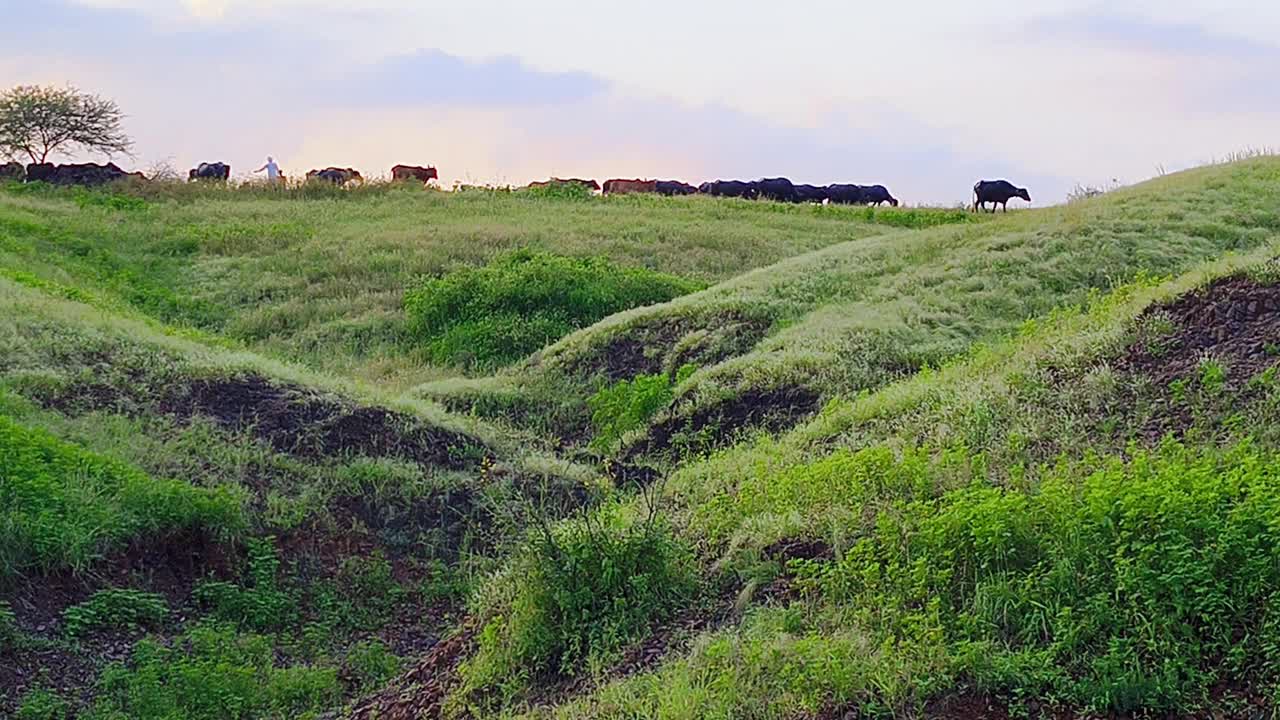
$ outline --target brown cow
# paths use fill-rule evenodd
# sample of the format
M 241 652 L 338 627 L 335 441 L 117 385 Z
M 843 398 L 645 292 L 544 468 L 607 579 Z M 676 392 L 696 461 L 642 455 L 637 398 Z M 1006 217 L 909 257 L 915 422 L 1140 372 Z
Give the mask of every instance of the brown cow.
M 436 168 L 432 166 L 425 167 L 402 165 L 395 165 L 391 172 L 393 181 L 417 180 L 425 184 L 434 179 L 438 179 L 438 173 Z
M 634 180 L 612 179 L 605 182 L 603 188 L 604 194 L 623 194 L 656 193 L 658 189 L 656 180 Z

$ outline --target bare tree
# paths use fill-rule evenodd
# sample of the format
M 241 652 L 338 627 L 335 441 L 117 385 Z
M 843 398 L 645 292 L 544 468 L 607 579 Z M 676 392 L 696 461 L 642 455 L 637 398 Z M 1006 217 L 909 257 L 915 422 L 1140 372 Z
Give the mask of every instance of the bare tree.
M 68 155 L 75 149 L 104 153 L 109 156 L 115 153 L 127 154 L 133 143 L 120 127 L 123 114 L 115 101 L 81 91 L 71 86 L 60 88 L 52 86 L 19 86 L 0 94 L 0 155 L 17 158 L 25 155 L 33 163 L 45 163 L 52 154 Z

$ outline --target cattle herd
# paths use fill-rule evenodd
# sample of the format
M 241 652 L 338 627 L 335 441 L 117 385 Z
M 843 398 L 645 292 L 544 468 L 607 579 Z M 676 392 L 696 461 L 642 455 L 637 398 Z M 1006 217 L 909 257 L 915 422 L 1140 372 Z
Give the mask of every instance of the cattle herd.
M 602 185 L 595 180 L 552 178 L 546 181 L 530 183 L 526 188 L 577 186 L 607 195 L 652 194 L 667 196 L 703 195 L 783 202 L 878 206 L 885 203 L 895 207 L 900 203 L 883 185 L 836 184 L 821 186 L 794 183 L 786 178 L 769 178 L 753 181 L 718 180 L 695 186 L 677 181 L 629 179 L 610 179 Z M 146 181 L 142 173 L 128 173 L 112 163 L 101 165 L 91 163 L 56 165 L 49 163 L 38 163 L 25 166 L 15 162 L 0 165 L 0 179 L 34 182 L 41 181 L 56 185 L 99 185 L 128 178 Z M 993 214 L 1000 205 L 1007 212 L 1007 202 L 1015 197 L 1031 202 L 1030 192 L 1004 180 L 978 182 L 973 189 L 973 211 L 985 210 L 989 204 Z M 359 172 L 351 168 L 328 167 L 306 173 L 307 181 L 326 182 L 341 186 L 364 180 Z M 201 163 L 188 172 L 188 181 L 227 182 L 232 168 L 226 162 Z M 425 184 L 439 177 L 435 167 L 396 165 L 391 170 L 392 181 L 413 181 Z

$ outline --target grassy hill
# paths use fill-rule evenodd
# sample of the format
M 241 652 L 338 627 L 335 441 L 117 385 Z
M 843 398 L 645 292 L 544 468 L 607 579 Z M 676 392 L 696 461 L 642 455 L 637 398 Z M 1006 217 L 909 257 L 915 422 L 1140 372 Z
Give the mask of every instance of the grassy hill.
M 927 213 L 791 207 L 774 204 L 632 197 L 585 200 L 547 198 L 502 192 L 440 193 L 413 187 L 373 186 L 351 191 L 312 187 L 275 192 L 198 187 L 144 188 L 141 195 L 75 190 L 16 188 L 0 195 L 0 266 L 110 300 L 164 322 L 220 335 L 255 351 L 349 377 L 401 386 L 457 373 L 452 369 L 423 365 L 406 333 L 402 297 L 417 279 L 484 262 L 523 246 L 574 257 L 603 256 L 626 267 L 647 268 L 702 282 L 717 282 L 790 256 L 880 232 L 883 222 L 908 222 Z
M 26 717 L 352 717 L 711 718 L 1244 716 L 1274 712 L 1280 680 L 1280 524 L 1280 160 L 1262 158 L 1182 173 L 1073 205 L 980 218 L 947 211 L 798 208 L 765 203 L 424 193 L 415 188 L 266 192 L 164 187 L 81 192 L 23 188 L 0 191 L 0 712 Z M 582 266 L 553 259 L 521 275 L 503 275 L 508 251 L 522 248 L 665 273 L 707 289 L 610 316 L 489 377 L 461 377 L 464 368 L 428 363 L 402 302 L 456 292 L 459 303 L 563 303 L 508 283 L 562 283 Z
M 1075 304 L 1144 273 L 1153 277 L 1177 274 L 1228 251 L 1250 251 L 1280 231 L 1280 192 L 1274 160 L 1194 170 L 1122 190 L 1094 201 L 1010 215 L 982 223 L 939 226 L 922 230 L 891 230 L 788 259 L 670 302 L 616 315 L 556 343 L 518 368 L 490 379 L 436 382 L 419 388 L 420 395 L 442 399 L 453 406 L 522 422 L 572 443 L 590 434 L 588 397 L 603 384 L 640 373 L 673 372 L 685 362 L 699 367 L 676 391 L 676 402 L 633 438 L 624 455 L 666 458 L 672 445 L 694 443 L 708 433 L 724 443 L 739 429 L 787 427 L 816 412 L 827 400 L 877 388 L 960 354 L 977 342 L 992 342 L 1059 306 Z

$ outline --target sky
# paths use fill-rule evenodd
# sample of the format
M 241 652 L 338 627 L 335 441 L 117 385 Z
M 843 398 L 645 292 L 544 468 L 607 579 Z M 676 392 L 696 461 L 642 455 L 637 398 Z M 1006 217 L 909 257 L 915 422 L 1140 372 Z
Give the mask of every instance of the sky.
M 359 167 L 367 176 L 385 175 L 395 163 L 439 166 L 441 182 L 521 183 L 548 177 L 643 177 L 691 181 L 787 176 L 797 182 L 885 184 L 905 203 L 965 203 L 976 179 L 1006 178 L 1030 189 L 1037 204 L 1061 202 L 1073 186 L 1135 182 L 1249 148 L 1280 147 L 1280 4 L 1269 0 L 1117 0 L 1110 2 L 1043 0 L 977 4 L 946 0 L 759 2 L 752 0 L 649 0 L 641 4 L 538 0 L 0 0 L 0 86 L 67 83 L 118 100 L 136 144 L 131 164 L 143 170 L 165 163 L 183 170 L 201 161 L 226 161 L 243 177 L 273 155 L 289 175 L 328 165 Z

